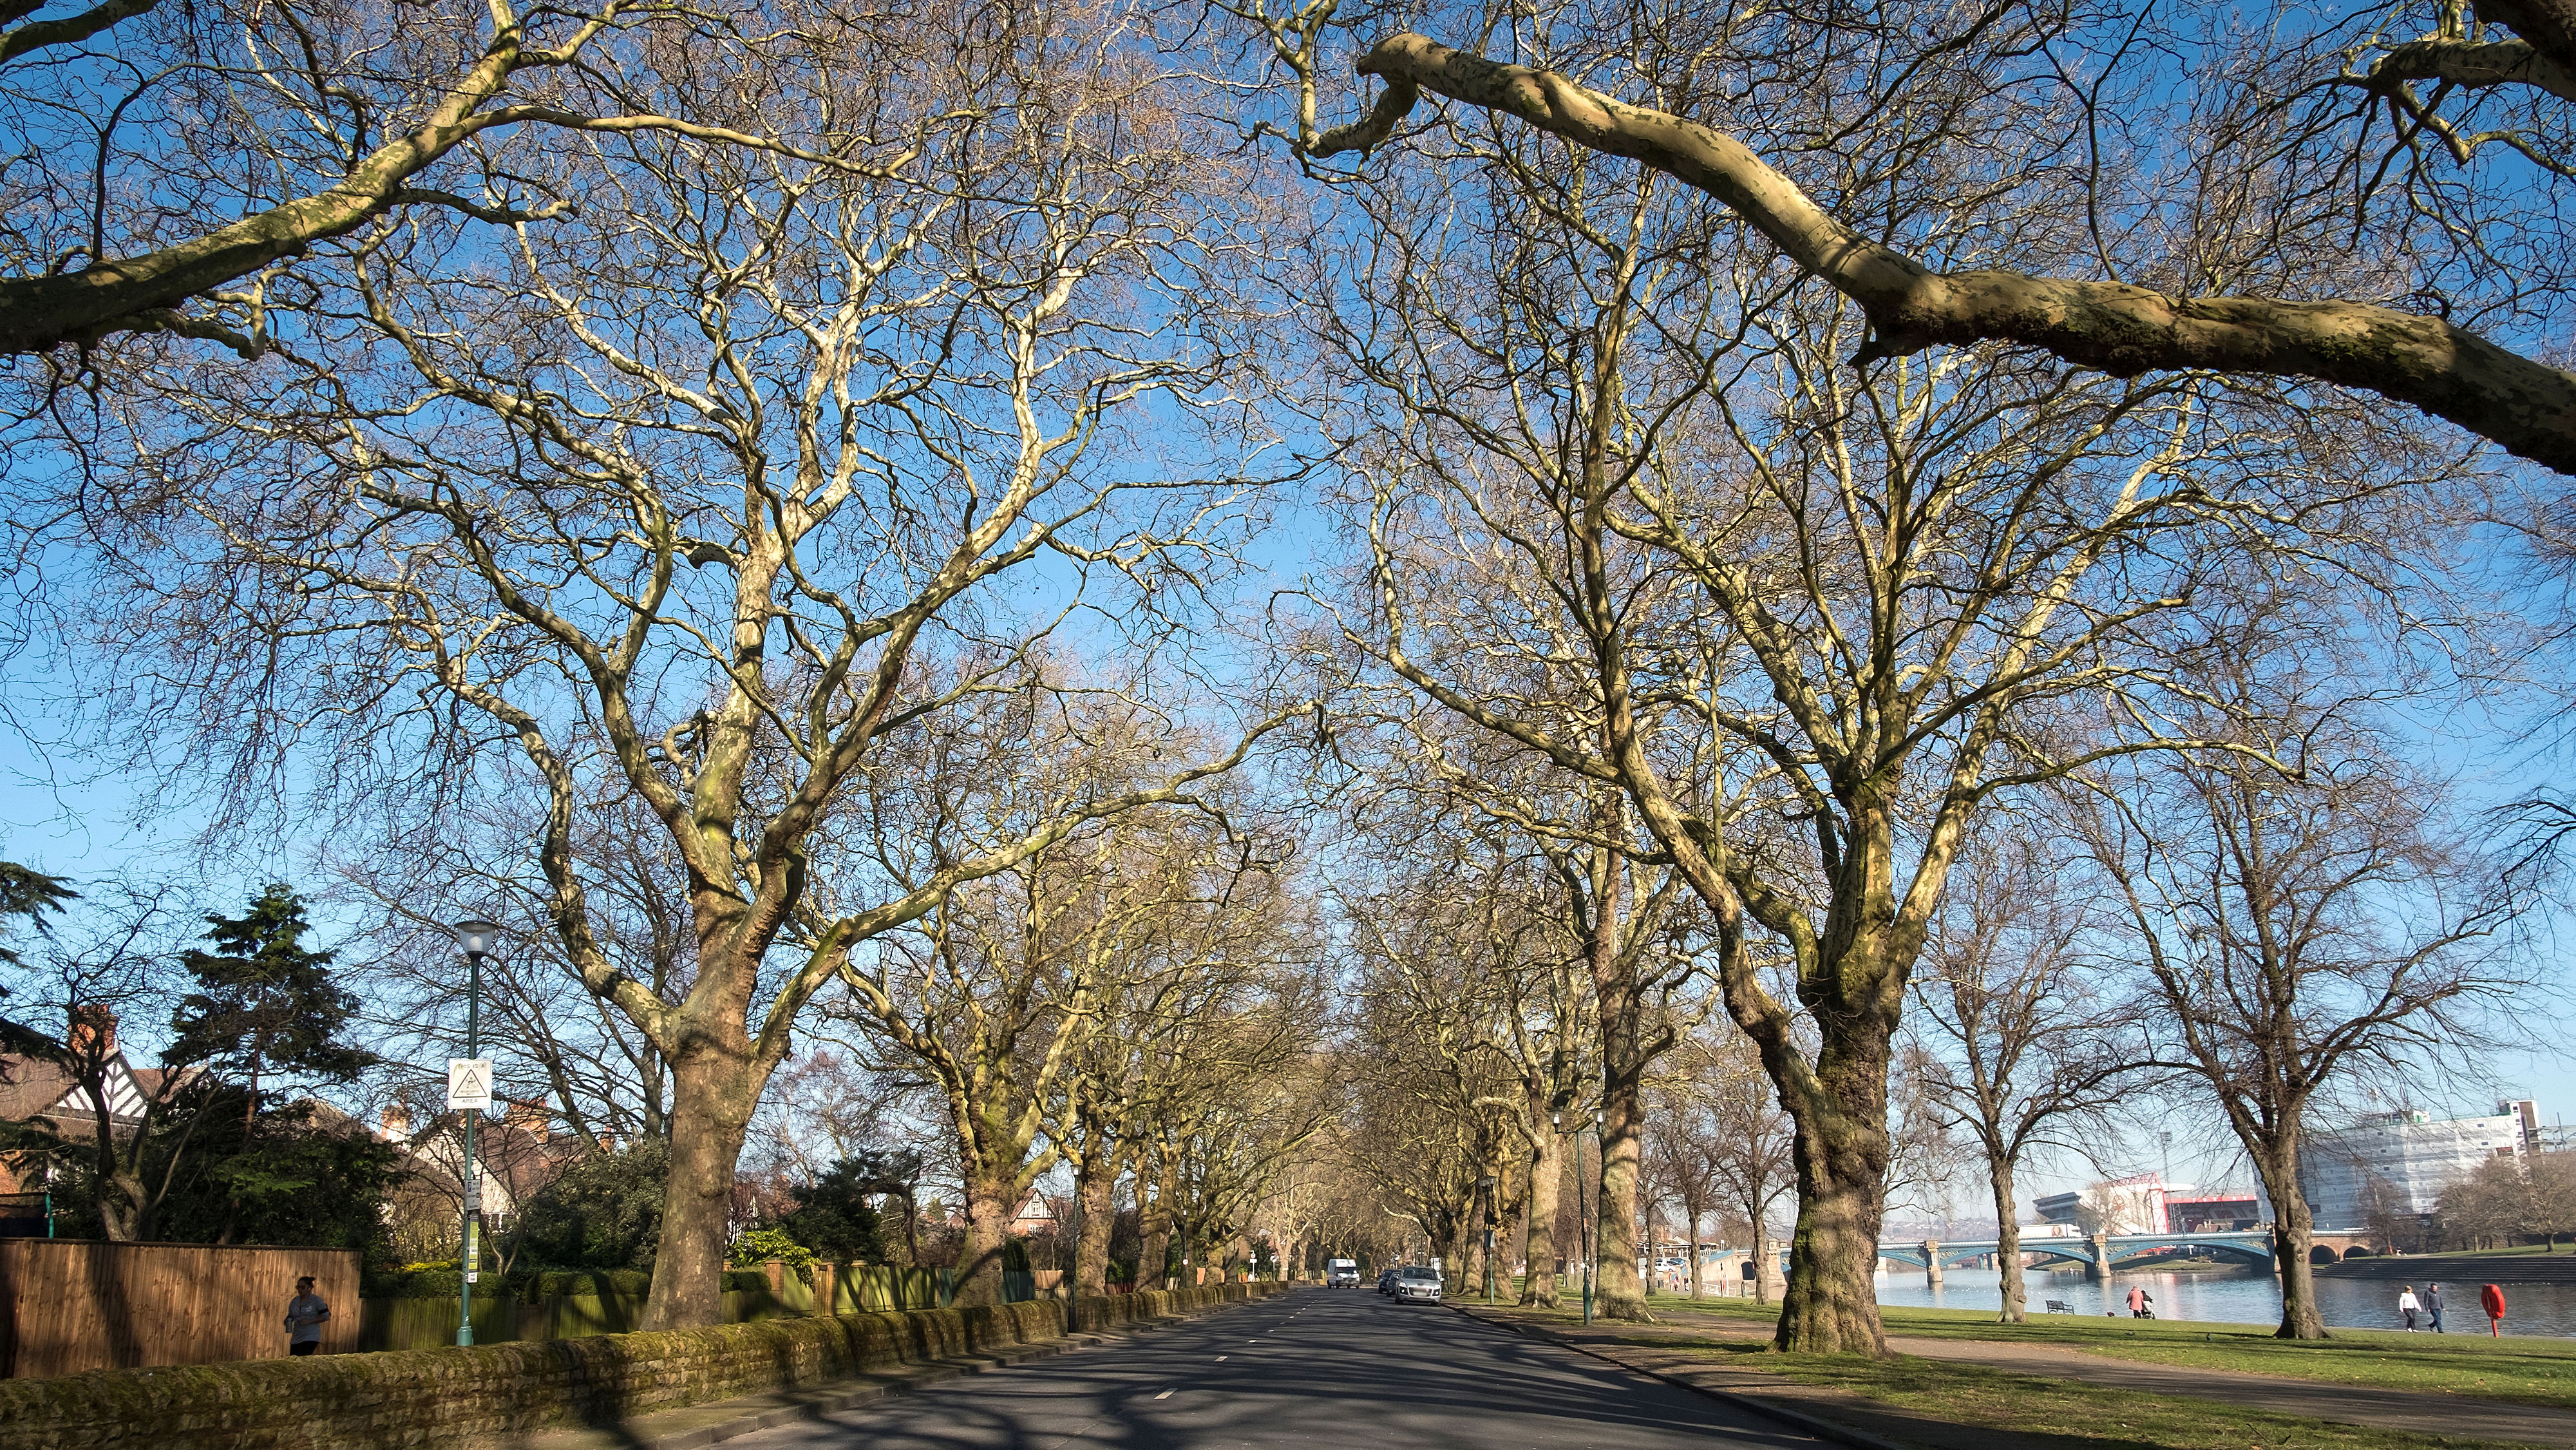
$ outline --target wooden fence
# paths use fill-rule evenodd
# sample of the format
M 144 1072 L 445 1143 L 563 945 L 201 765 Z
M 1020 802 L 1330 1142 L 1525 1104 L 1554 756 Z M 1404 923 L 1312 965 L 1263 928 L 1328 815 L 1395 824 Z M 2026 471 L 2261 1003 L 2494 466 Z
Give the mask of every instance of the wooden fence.
M 298 1276 L 311 1275 L 335 1314 L 324 1326 L 322 1353 L 355 1351 L 360 1341 L 360 1253 L 353 1249 L 253 1247 L 35 1239 L 0 1239 L 0 1374 L 16 1378 L 49 1378 L 91 1369 L 193 1364 L 287 1356 L 289 1336 L 282 1322 Z
M 310 1273 L 335 1314 L 324 1327 L 323 1354 L 453 1345 L 458 1307 L 456 1299 L 360 1300 L 358 1250 L 107 1243 L 69 1240 L 0 1239 L 0 1377 L 47 1378 L 90 1369 L 209 1363 L 287 1355 L 284 1307 L 297 1277 Z M 818 1264 L 805 1276 L 767 1264 L 769 1288 L 728 1290 L 722 1297 L 724 1322 L 945 1306 L 953 1298 L 952 1270 Z M 477 1343 L 585 1337 L 630 1331 L 641 1324 L 643 1295 L 553 1296 L 526 1302 L 495 1292 L 476 1295 L 474 1312 Z M 1063 1271 L 1005 1274 L 1007 1298 L 1064 1298 Z

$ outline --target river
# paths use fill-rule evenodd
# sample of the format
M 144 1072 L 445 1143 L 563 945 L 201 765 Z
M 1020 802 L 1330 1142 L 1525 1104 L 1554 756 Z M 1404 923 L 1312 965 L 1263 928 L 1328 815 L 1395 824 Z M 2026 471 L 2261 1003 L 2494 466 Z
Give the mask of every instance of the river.
M 2124 1318 L 2129 1287 L 2140 1284 L 2153 1298 L 2155 1311 L 2161 1319 L 2227 1323 L 2278 1323 L 2280 1311 L 2279 1284 L 2266 1269 L 2119 1273 L 2108 1284 L 2088 1282 L 2080 1272 L 2055 1272 L 2036 1268 L 2025 1270 L 2027 1305 L 2036 1319 L 2050 1298 L 2066 1302 L 2078 1313 L 2098 1317 L 2115 1310 Z M 1994 1270 L 1947 1268 L 1942 1288 L 1928 1286 L 1919 1270 L 1898 1269 L 1879 1275 L 1877 1297 L 1886 1306 L 1999 1309 L 2001 1291 Z M 2401 1283 L 2378 1280 L 2319 1278 L 2315 1282 L 2321 1313 L 2329 1327 L 2403 1329 L 2395 1307 Z M 2507 1299 L 2506 1332 L 2517 1334 L 2576 1336 L 2576 1284 L 2502 1284 Z M 2445 1282 L 2446 1331 L 2485 1334 L 2489 1327 L 2478 1301 L 2478 1281 Z

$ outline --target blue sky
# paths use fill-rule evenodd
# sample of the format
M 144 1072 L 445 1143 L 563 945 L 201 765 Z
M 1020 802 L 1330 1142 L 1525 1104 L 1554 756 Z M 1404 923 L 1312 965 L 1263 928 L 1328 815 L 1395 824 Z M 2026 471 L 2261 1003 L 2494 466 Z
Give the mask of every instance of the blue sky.
M 0 715 L 19 728 L 0 728 L 0 856 L 89 884 L 116 877 L 184 883 L 204 909 L 232 909 L 270 880 L 316 885 L 320 837 L 250 835 L 201 858 L 198 849 L 203 813 L 156 798 L 156 775 L 106 768 L 77 743 L 77 725 L 59 717 L 57 702 L 76 692 L 40 658 L 20 655 L 0 682 Z M 2443 1115 L 2488 1114 L 2499 1097 L 2537 1099 L 2544 1121 L 2576 1118 L 2576 1051 L 2572 1053 L 2563 964 L 2576 940 L 2576 919 L 2562 913 L 2532 923 L 2532 966 L 2553 985 L 2510 1017 L 2533 1040 L 2495 1053 L 2449 1050 L 2375 1099 L 2356 1097 L 2348 1107 L 2415 1106 Z M 2421 750 L 2475 806 L 2504 800 L 2564 775 L 2565 741 L 2527 736 L 2509 720 L 2463 712 L 2421 722 Z M 2234 1144 L 2212 1113 L 2180 1112 L 2132 1127 L 2116 1140 L 2093 1145 L 2097 1159 L 2113 1173 L 2167 1168 L 2175 1180 L 2207 1184 L 2250 1182 Z M 1235 599 L 1256 608 L 1271 590 L 1293 588 L 1331 551 L 1328 521 L 1304 489 L 1274 499 L 1275 512 L 1250 556 L 1256 568 L 1235 590 Z M 2023 1181 L 2026 1197 L 2080 1185 L 2093 1177 L 2093 1167 L 2069 1153 L 2033 1165 Z M 1982 1216 L 1975 1185 L 1962 1177 L 1951 1210 L 1965 1217 Z M 1021 587 L 1058 594 L 1069 581 L 1040 572 Z M 355 927 L 318 912 L 327 942 Z M 148 1027 L 137 1023 L 139 1046 L 152 1047 Z
M 0 732 L 0 856 L 86 882 L 114 876 L 190 881 L 208 906 L 236 905 L 267 879 L 308 880 L 318 841 L 287 838 L 243 842 L 211 866 L 201 868 L 192 847 L 202 818 L 186 813 L 134 820 L 143 791 L 120 773 L 88 780 L 77 754 L 39 751 L 20 735 Z M 2443 1054 L 2440 1071 L 2417 1075 L 2405 1085 L 2413 1105 L 2464 1115 L 2490 1113 L 2496 1096 L 2537 1098 L 2544 1120 L 2576 1117 L 2576 1054 L 2569 1053 L 2559 993 L 2552 991 L 2535 1026 L 2556 1041 L 2482 1057 L 2465 1051 Z M 2167 1168 L 2175 1180 L 2205 1184 L 2250 1181 L 2232 1142 L 2206 1114 L 2177 1114 L 2174 1121 L 2145 1124 L 2095 1148 L 2108 1168 L 2120 1172 Z M 2062 1153 L 2024 1175 L 2025 1198 L 2079 1185 L 2094 1176 L 2089 1165 Z M 2565 961 L 2569 924 L 2563 916 L 2546 924 L 2535 945 L 2548 959 Z M 0 701 L 21 710 L 42 704 L 42 692 L 15 675 L 0 691 Z M 1955 1192 L 1953 1212 L 1966 1217 L 1983 1216 L 1975 1185 L 1963 1177 Z M 2157 1139 L 2159 1130 L 2172 1133 L 2170 1144 Z

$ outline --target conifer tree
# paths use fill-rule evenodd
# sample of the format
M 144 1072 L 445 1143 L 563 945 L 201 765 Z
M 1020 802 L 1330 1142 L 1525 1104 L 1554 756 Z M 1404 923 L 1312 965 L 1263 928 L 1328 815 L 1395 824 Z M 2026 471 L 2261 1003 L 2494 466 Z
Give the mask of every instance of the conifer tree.
M 270 883 L 240 917 L 208 914 L 210 951 L 191 949 L 180 960 L 197 984 L 172 1015 L 174 1038 L 166 1060 L 202 1064 L 237 1077 L 246 1092 L 245 1118 L 257 1112 L 263 1079 L 290 1077 L 333 1082 L 351 1081 L 377 1060 L 374 1054 L 341 1041 L 343 1032 L 358 1010 L 358 998 L 332 980 L 333 952 L 307 949 L 303 941 L 310 928 L 301 898 L 287 885 Z

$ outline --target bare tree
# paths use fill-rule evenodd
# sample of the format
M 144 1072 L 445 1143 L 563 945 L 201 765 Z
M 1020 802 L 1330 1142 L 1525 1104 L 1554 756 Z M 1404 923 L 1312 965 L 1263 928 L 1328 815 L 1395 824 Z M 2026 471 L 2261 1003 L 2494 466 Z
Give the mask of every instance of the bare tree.
M 1229 831 L 1222 803 L 1212 796 L 1189 802 L 1199 810 L 1135 814 L 1066 835 L 990 878 L 955 889 L 913 931 L 881 938 L 873 962 L 840 969 L 847 1000 L 832 1005 L 936 1089 L 955 1151 L 968 1227 L 961 1279 L 967 1302 L 1001 1302 L 1003 1257 L 1011 1219 L 1071 1145 L 1080 1194 L 1091 1207 L 1105 1204 L 1111 1153 L 1125 1123 L 1090 1122 L 1088 1133 L 1048 1131 L 1072 1107 L 1094 1113 L 1133 1102 L 1119 1042 L 1167 1044 L 1194 1060 L 1216 1041 L 1175 1031 L 1185 1023 L 1128 1015 L 1187 1007 L 1186 1025 L 1212 1034 L 1227 1003 L 1209 982 L 1236 989 L 1279 948 L 1280 891 L 1263 851 Z M 980 757 L 956 779 L 957 798 L 928 830 L 902 833 L 980 849 L 979 830 L 1016 838 L 1083 797 L 1126 795 L 1134 777 L 1153 768 L 1143 749 L 1164 742 L 1095 725 L 1061 732 L 1042 724 L 993 732 L 1010 743 L 1009 760 Z M 1121 1079 L 1091 1081 L 1092 1072 L 1121 1072 Z
M 2439 1202 L 2439 1219 L 2446 1232 L 2470 1241 L 2467 1247 L 2504 1246 L 2516 1235 L 2541 1235 L 2548 1251 L 2554 1253 L 2556 1239 L 2561 1233 L 2576 1232 L 2576 1152 L 2502 1154 L 2481 1162 L 2471 1176 L 2443 1190 Z
M 2100 142 L 2108 75 L 2073 79 L 2054 48 L 2098 44 L 2094 65 L 2115 72 L 2140 46 L 2148 12 L 2106 17 L 2095 30 L 2072 8 L 2008 2 L 1954 8 L 1881 2 L 1846 15 L 1744 15 L 1641 3 L 1599 21 L 1604 34 L 1651 33 L 1654 53 L 1552 57 L 1584 17 L 1540 9 L 1515 26 L 1515 51 L 1542 61 L 1515 65 L 1406 31 L 1376 40 L 1352 64 L 1385 84 L 1367 115 L 1345 126 L 1318 130 L 1316 88 L 1339 0 L 1307 0 L 1274 16 L 1257 5 L 1224 7 L 1262 20 L 1272 57 L 1298 81 L 1297 149 L 1314 159 L 1387 147 L 1426 91 L 1664 174 L 1719 200 L 1782 259 L 1844 295 L 1868 318 L 1868 335 L 1849 355 L 1860 365 L 1988 339 L 2030 345 L 2114 375 L 2206 370 L 2325 382 L 2383 393 L 2566 474 L 2576 466 L 2576 375 L 2453 320 L 2484 312 L 2508 338 L 2527 317 L 2564 309 L 2547 245 L 2523 247 L 2516 233 L 2563 226 L 2545 203 L 2519 211 L 2521 195 L 2576 175 L 2564 158 L 2576 81 L 2576 15 L 2560 0 L 2422 4 L 2257 42 L 2258 64 L 2240 65 L 2241 29 L 2197 37 L 2216 59 L 2178 68 L 2203 88 L 2216 122 L 2201 135 L 2157 116 L 2192 170 L 2246 180 L 2203 191 L 2179 246 L 2147 186 L 2190 179 L 2138 176 L 2135 194 L 2115 188 Z M 2054 81 L 2083 92 L 2085 116 L 2033 168 L 2089 192 L 2090 232 L 2018 264 L 1927 240 L 1901 245 L 1850 180 L 1870 166 L 1858 135 L 1888 116 L 1915 133 L 1914 155 L 1887 174 L 1919 185 L 1940 155 L 1975 151 L 1992 139 L 1979 105 Z M 2317 250 L 2333 223 L 2380 241 L 2438 280 L 2399 306 L 2348 297 L 2353 275 Z M 1856 91 L 1855 104 L 1820 128 L 1766 114 L 1806 93 Z M 2250 268 L 2211 262 L 2209 241 L 2225 231 L 2283 251 Z M 1810 91 L 1793 56 L 1833 52 L 1846 73 Z M 2433 247 L 2413 246 L 2412 215 L 2439 215 Z M 2458 178 L 2426 178 L 2426 149 L 2457 162 Z M 1652 99 L 1632 104 L 1585 83 L 1634 84 Z M 2224 290 L 2269 275 L 2281 286 L 2271 294 Z M 2463 191 L 2496 213 L 2462 213 Z M 2408 173 L 2409 187 L 2382 185 L 2392 168 Z
M 1410 918 L 1418 901 L 1440 901 L 1451 931 L 1413 955 L 1451 970 L 1478 961 L 1483 982 L 1445 997 L 1458 1005 L 1440 1030 L 1456 1035 L 1458 1049 L 1498 1057 L 1521 1086 L 1509 1123 L 1528 1146 L 1527 1193 L 1546 1212 L 1523 1228 L 1524 1237 L 1552 1247 L 1568 1138 L 1554 1127 L 1555 1117 L 1581 1096 L 1600 1114 L 1596 1221 L 1601 1311 L 1616 1319 L 1645 1317 L 1645 1286 L 1636 1269 L 1644 1164 L 1645 1084 L 1654 1064 L 1712 1005 L 1684 1001 L 1703 968 L 1692 948 L 1687 892 L 1617 794 L 1489 738 L 1436 702 L 1426 710 L 1418 698 L 1388 707 L 1380 737 L 1387 754 L 1364 809 L 1364 832 L 1391 858 L 1375 874 L 1412 884 L 1388 915 Z M 1598 727 L 1578 690 L 1560 696 L 1542 664 L 1521 682 L 1537 686 L 1529 704 L 1567 734 Z M 1553 1303 L 1556 1287 L 1533 1276 L 1523 1297 Z M 1456 834 L 1460 815 L 1474 822 L 1472 837 Z M 1580 1092 L 1581 1075 L 1598 1079 L 1593 1094 Z M 1498 1185 L 1524 1177 L 1497 1172 Z
M 1753 1041 L 1799 1134 L 1800 1219 L 1778 1344 L 1813 1352 L 1883 1349 L 1869 1276 L 1893 1156 L 1887 1092 L 1904 993 L 1966 831 L 1997 795 L 2082 765 L 2051 723 L 2075 703 L 2152 697 L 2197 644 L 2174 624 L 2236 560 L 2291 546 L 2338 558 L 2363 598 L 2397 572 L 2381 551 L 2406 547 L 2407 470 L 2430 460 L 2376 421 L 2246 404 L 2196 376 L 2122 383 L 2000 348 L 1958 349 L 1855 373 L 1840 364 L 1871 324 L 1836 294 L 1743 254 L 1732 222 L 1703 196 L 1476 113 L 1450 114 L 1353 192 L 1372 220 L 1373 247 L 1316 292 L 1336 304 L 1317 324 L 1372 403 L 1350 438 L 1351 510 L 1371 552 L 1366 615 L 1343 614 L 1350 640 L 1424 697 L 1602 796 L 1602 813 L 1564 834 L 1685 881 L 1706 919 L 1726 1008 Z M 2080 211 L 2020 211 L 2017 188 L 1974 170 L 1938 187 L 1887 192 L 1876 226 L 1953 237 L 2000 260 L 2083 227 Z M 1842 149 L 1907 162 L 1902 117 L 1852 132 Z M 1651 61 L 1675 95 L 1693 94 L 1696 61 L 1656 40 Z M 1786 950 L 1787 973 L 1767 974 L 1754 931 Z M 2187 746 L 2179 733 L 2123 742 L 2121 750 Z
M 2034 1147 L 2066 1143 L 2066 1135 L 2106 1131 L 2105 1114 L 2119 1099 L 2136 1067 L 2123 1027 L 2087 971 L 2082 939 L 2092 922 L 2081 904 L 2082 884 L 2068 881 L 2041 839 L 2001 818 L 1988 838 L 1969 847 L 1964 878 L 1955 883 L 1927 946 L 1925 967 L 1914 983 L 1918 1035 L 1930 1048 L 1924 1084 L 1948 1122 L 1971 1135 L 1982 1154 L 1997 1220 L 2002 1323 L 2023 1323 L 2027 1315 L 2018 1230 L 2017 1167 Z
M 499 227 L 563 215 L 582 201 L 576 190 L 475 196 L 500 179 L 478 141 L 515 128 L 620 134 L 654 131 L 746 146 L 785 160 L 864 166 L 850 133 L 797 142 L 637 109 L 621 94 L 624 62 L 680 34 L 748 66 L 782 16 L 747 12 L 734 21 L 621 0 L 586 9 L 388 0 L 356 5 L 222 3 L 171 7 L 156 0 L 108 0 L 63 7 L 21 0 L 0 11 L 0 95 L 12 152 L 0 201 L 12 220 L 0 233 L 0 353 L 44 353 L 68 343 L 85 350 L 118 332 L 157 332 L 213 341 L 255 360 L 272 342 L 272 301 L 301 292 L 298 257 L 412 206 Z
M 1162 1125 L 1172 1148 L 1172 1209 L 1185 1228 L 1183 1261 L 1194 1263 L 1193 1250 L 1204 1252 L 1229 1279 L 1247 1268 L 1259 1208 L 1339 1112 L 1343 1084 L 1333 1064 L 1306 1051 L 1313 1039 L 1304 1022 L 1268 1010 L 1268 1003 L 1209 1025 L 1213 1036 L 1230 1046 L 1201 1058 L 1207 1075 L 1198 1091 L 1166 1103 Z
M 1120 15 L 939 7 L 780 32 L 754 58 L 673 41 L 622 79 L 630 95 L 703 98 L 709 68 L 728 71 L 727 113 L 848 138 L 843 153 L 811 159 L 649 130 L 491 143 L 489 205 L 530 193 L 587 197 L 581 210 L 514 224 L 499 248 L 415 217 L 354 232 L 306 270 L 320 295 L 268 369 L 167 367 L 151 405 L 128 414 L 137 447 L 91 518 L 135 592 L 119 622 L 146 706 L 187 719 L 205 763 L 247 796 L 297 737 L 336 750 L 323 789 L 416 822 L 457 794 L 531 790 L 544 798 L 544 925 L 585 984 L 649 1041 L 670 1079 L 671 1188 L 647 1323 L 668 1329 L 713 1319 L 733 1167 L 744 1130 L 806 1004 L 860 944 L 936 909 L 959 885 L 1011 868 L 1089 821 L 1177 798 L 1243 754 L 1167 766 L 1124 794 L 1073 799 L 1019 837 L 946 858 L 930 840 L 900 880 L 830 858 L 832 812 L 881 752 L 924 761 L 952 706 L 1045 681 L 1036 651 L 1060 614 L 1014 612 L 995 580 L 1044 558 L 1067 611 L 1134 583 L 1145 644 L 1224 571 L 1233 497 L 1265 434 L 1232 392 L 1259 362 L 1244 301 L 1258 262 L 1234 241 L 1255 202 L 1191 145 L 1187 111 Z M 608 801 L 640 802 L 678 858 L 695 946 L 688 978 L 658 992 L 600 945 L 576 822 Z M 1205 449 L 1185 465 L 1160 457 L 1141 431 Z
M 182 1041 L 154 1067 L 128 1072 L 130 1040 L 120 1039 L 120 1025 L 129 1019 L 168 1021 L 186 987 L 174 963 L 183 914 L 173 890 L 112 884 L 92 884 L 84 899 L 62 878 L 26 873 L 37 886 L 27 899 L 40 932 L 32 952 L 9 951 L 0 986 L 15 1003 L 9 1046 L 56 1096 L 38 1116 L 10 1128 L 7 1149 L 22 1179 L 56 1165 L 76 1170 L 108 1240 L 135 1241 L 155 1239 L 158 1216 L 205 1113 L 192 1110 L 192 1088 L 202 1086 L 214 1044 Z M 48 922 L 42 914 L 69 914 L 66 922 Z
M 1094 988 L 1101 1027 L 1083 1038 L 1061 1095 L 1049 1105 L 1042 1129 L 1072 1170 L 1081 1226 L 1074 1257 L 1078 1292 L 1104 1293 L 1118 1180 L 1133 1172 L 1140 1205 L 1156 1187 L 1155 1228 L 1167 1229 L 1191 1152 L 1228 1160 L 1188 1181 L 1221 1187 L 1228 1218 L 1242 1211 L 1244 1196 L 1265 1197 L 1268 1177 L 1318 1120 L 1310 1054 L 1323 1022 L 1302 908 L 1273 873 L 1280 864 L 1248 840 L 1234 842 L 1222 860 L 1178 831 L 1166 837 L 1157 899 L 1139 899 L 1136 917 L 1120 932 L 1122 962 Z M 1287 1097 L 1244 1087 L 1246 1083 L 1302 1085 Z M 1156 1176 L 1142 1171 L 1150 1160 L 1169 1170 Z
M 2358 709 L 2302 684 L 2281 650 L 2262 647 L 2278 622 L 2259 616 L 2231 635 L 2241 667 L 2213 682 L 2209 698 L 2237 706 L 2236 750 L 2159 756 L 2136 774 L 2099 783 L 2107 790 L 2079 817 L 2126 927 L 2118 946 L 2136 965 L 2160 1030 L 2155 1062 L 2188 1073 L 2223 1113 L 2274 1203 L 2273 1251 L 2282 1282 L 2281 1338 L 2326 1338 L 2311 1283 L 2312 1216 L 2298 1177 L 2306 1112 L 2328 1086 L 2474 1034 L 2471 1010 L 2512 981 L 2514 967 L 2497 940 L 2520 906 L 2473 851 L 2445 838 L 2439 785 L 2411 774 L 2354 716 Z
M 547 811 L 542 797 L 515 795 L 463 804 L 390 847 L 340 860 L 338 897 L 381 917 L 360 941 L 372 947 L 370 1007 L 381 1041 L 404 1067 L 394 1089 L 409 1096 L 421 1122 L 441 1111 L 446 1060 L 462 1053 L 462 963 L 445 923 L 467 902 L 509 921 L 542 920 L 551 889 L 522 844 L 544 834 Z M 495 1059 L 501 1092 L 516 1101 L 548 1103 L 550 1115 L 593 1149 L 669 1136 L 669 1084 L 660 1051 L 613 1003 L 590 992 L 555 936 L 531 933 L 482 964 L 482 1051 Z M 685 872 L 668 838 L 638 800 L 610 800 L 575 819 L 578 836 L 568 867 L 581 878 L 596 946 L 624 973 L 667 1001 L 681 994 L 694 969 L 696 942 L 688 916 Z
M 1676 1062 L 1669 1059 L 1649 1094 L 1650 1124 L 1646 1139 L 1647 1178 L 1662 1198 L 1677 1205 L 1682 1213 L 1690 1298 L 1705 1297 L 1706 1287 L 1702 1253 L 1703 1231 L 1721 1211 L 1727 1198 L 1720 1165 L 1726 1157 L 1746 1150 L 1719 1137 L 1697 1090 L 1710 1061 L 1692 1050 L 1698 1043 L 1685 1044 Z
M 1693 1131 L 1706 1148 L 1694 1151 L 1746 1238 L 1754 1298 L 1769 1303 L 1779 1282 L 1773 1227 L 1778 1204 L 1796 1190 L 1795 1135 L 1790 1117 L 1781 1109 L 1757 1054 L 1742 1040 L 1714 1040 L 1704 1034 L 1691 1040 L 1686 1109 L 1697 1118 Z

